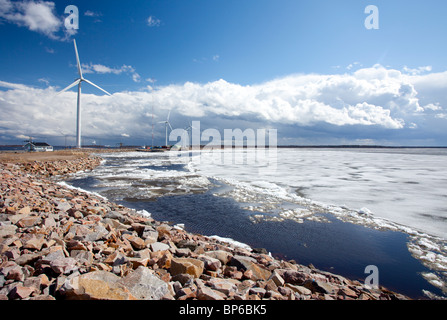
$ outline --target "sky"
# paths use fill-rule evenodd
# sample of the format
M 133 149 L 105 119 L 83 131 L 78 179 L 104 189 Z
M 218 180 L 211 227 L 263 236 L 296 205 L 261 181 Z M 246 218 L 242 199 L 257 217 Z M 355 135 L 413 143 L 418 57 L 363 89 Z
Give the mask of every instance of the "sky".
M 78 78 L 73 38 L 77 44 L 84 77 L 111 93 L 111 97 L 85 82 L 82 86 L 82 132 L 84 145 L 151 145 L 153 133 L 157 144 L 165 144 L 164 123 L 169 112 L 172 128 L 186 128 L 191 121 L 200 121 L 200 130 L 215 129 L 223 134 L 225 129 L 276 129 L 278 145 L 332 145 L 447 146 L 447 40 L 446 0 L 396 0 L 188 0 L 76 1 L 0 0 L 0 144 L 21 144 L 30 137 L 56 145 L 76 145 L 76 88 L 56 94 Z M 73 29 L 74 22 L 65 11 L 70 4 L 78 9 L 78 29 Z

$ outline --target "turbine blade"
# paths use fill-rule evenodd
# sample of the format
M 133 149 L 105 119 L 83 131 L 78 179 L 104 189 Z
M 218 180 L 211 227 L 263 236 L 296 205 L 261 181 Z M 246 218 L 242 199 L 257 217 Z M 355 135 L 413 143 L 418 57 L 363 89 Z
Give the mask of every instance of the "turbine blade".
M 167 122 L 169 122 L 170 114 L 171 114 L 171 110 L 170 110 L 167 117 Z
M 70 89 L 76 85 L 78 85 L 81 80 L 79 79 L 77 80 L 73 83 L 64 89 L 57 93 L 57 95 L 58 95 Z
M 173 129 L 170 123 L 168 121 L 167 123 L 169 126 L 172 132 Z
M 82 79 L 82 80 L 99 89 L 104 92 L 108 95 L 111 96 L 111 94 L 97 85 L 90 81 L 86 79 Z
M 74 46 L 76 55 L 77 63 L 78 72 L 81 79 L 83 78 L 81 66 L 78 52 L 76 42 L 74 38 L 73 43 L 74 41 Z

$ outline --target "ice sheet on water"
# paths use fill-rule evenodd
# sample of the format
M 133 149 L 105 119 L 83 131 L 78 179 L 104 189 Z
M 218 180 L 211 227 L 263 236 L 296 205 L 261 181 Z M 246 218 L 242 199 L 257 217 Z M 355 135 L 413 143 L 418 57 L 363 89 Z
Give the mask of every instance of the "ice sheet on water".
M 248 245 L 241 242 L 239 242 L 231 238 L 227 238 L 218 236 L 216 235 L 212 235 L 214 236 L 210 236 L 209 238 L 226 243 L 228 243 L 236 247 L 239 247 L 245 249 L 249 251 L 252 251 L 252 248 Z
M 398 153 L 376 152 L 375 150 L 358 152 L 354 151 L 285 149 L 280 148 L 277 167 L 268 168 L 260 174 L 258 166 L 219 163 L 219 152 L 217 152 L 214 161 L 195 162 L 192 166 L 195 171 L 218 180 L 232 187 L 230 191 L 216 193 L 216 195 L 232 198 L 241 203 L 242 207 L 253 212 L 250 218 L 253 222 L 293 220 L 299 222 L 318 218 L 318 213 L 330 213 L 340 220 L 365 226 L 376 229 L 402 232 L 409 235 L 408 247 L 412 255 L 434 272 L 438 279 L 431 282 L 445 291 L 447 282 L 447 253 L 445 207 L 445 191 L 447 187 L 447 164 L 445 152 L 433 155 L 420 152 Z

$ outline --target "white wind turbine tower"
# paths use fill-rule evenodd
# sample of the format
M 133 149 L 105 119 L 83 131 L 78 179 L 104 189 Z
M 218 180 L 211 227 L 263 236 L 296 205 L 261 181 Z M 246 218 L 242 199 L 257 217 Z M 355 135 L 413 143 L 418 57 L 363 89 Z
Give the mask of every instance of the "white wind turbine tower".
M 66 91 L 70 89 L 76 85 L 78 85 L 77 109 L 77 139 L 76 137 L 77 148 L 81 148 L 81 86 L 82 82 L 86 82 L 91 85 L 99 89 L 104 92 L 108 95 L 111 96 L 111 94 L 105 90 L 88 80 L 83 77 L 81 66 L 75 39 L 74 41 L 73 39 L 76 56 L 78 72 L 79 74 L 79 78 L 73 83 L 58 93 L 59 94 Z
M 168 126 L 170 127 L 171 131 L 173 130 L 171 125 L 169 121 L 170 116 L 171 112 L 170 110 L 167 117 L 167 120 L 166 121 L 162 121 L 158 123 L 163 123 L 165 124 L 166 138 L 165 142 L 165 146 L 168 146 Z

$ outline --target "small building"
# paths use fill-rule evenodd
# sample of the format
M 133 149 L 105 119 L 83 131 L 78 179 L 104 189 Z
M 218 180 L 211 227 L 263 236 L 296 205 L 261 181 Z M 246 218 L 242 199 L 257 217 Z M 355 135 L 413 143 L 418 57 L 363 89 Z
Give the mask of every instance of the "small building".
M 28 142 L 24 147 L 26 151 L 33 152 L 52 152 L 53 150 L 53 146 L 49 145 L 48 143 L 34 142 Z

